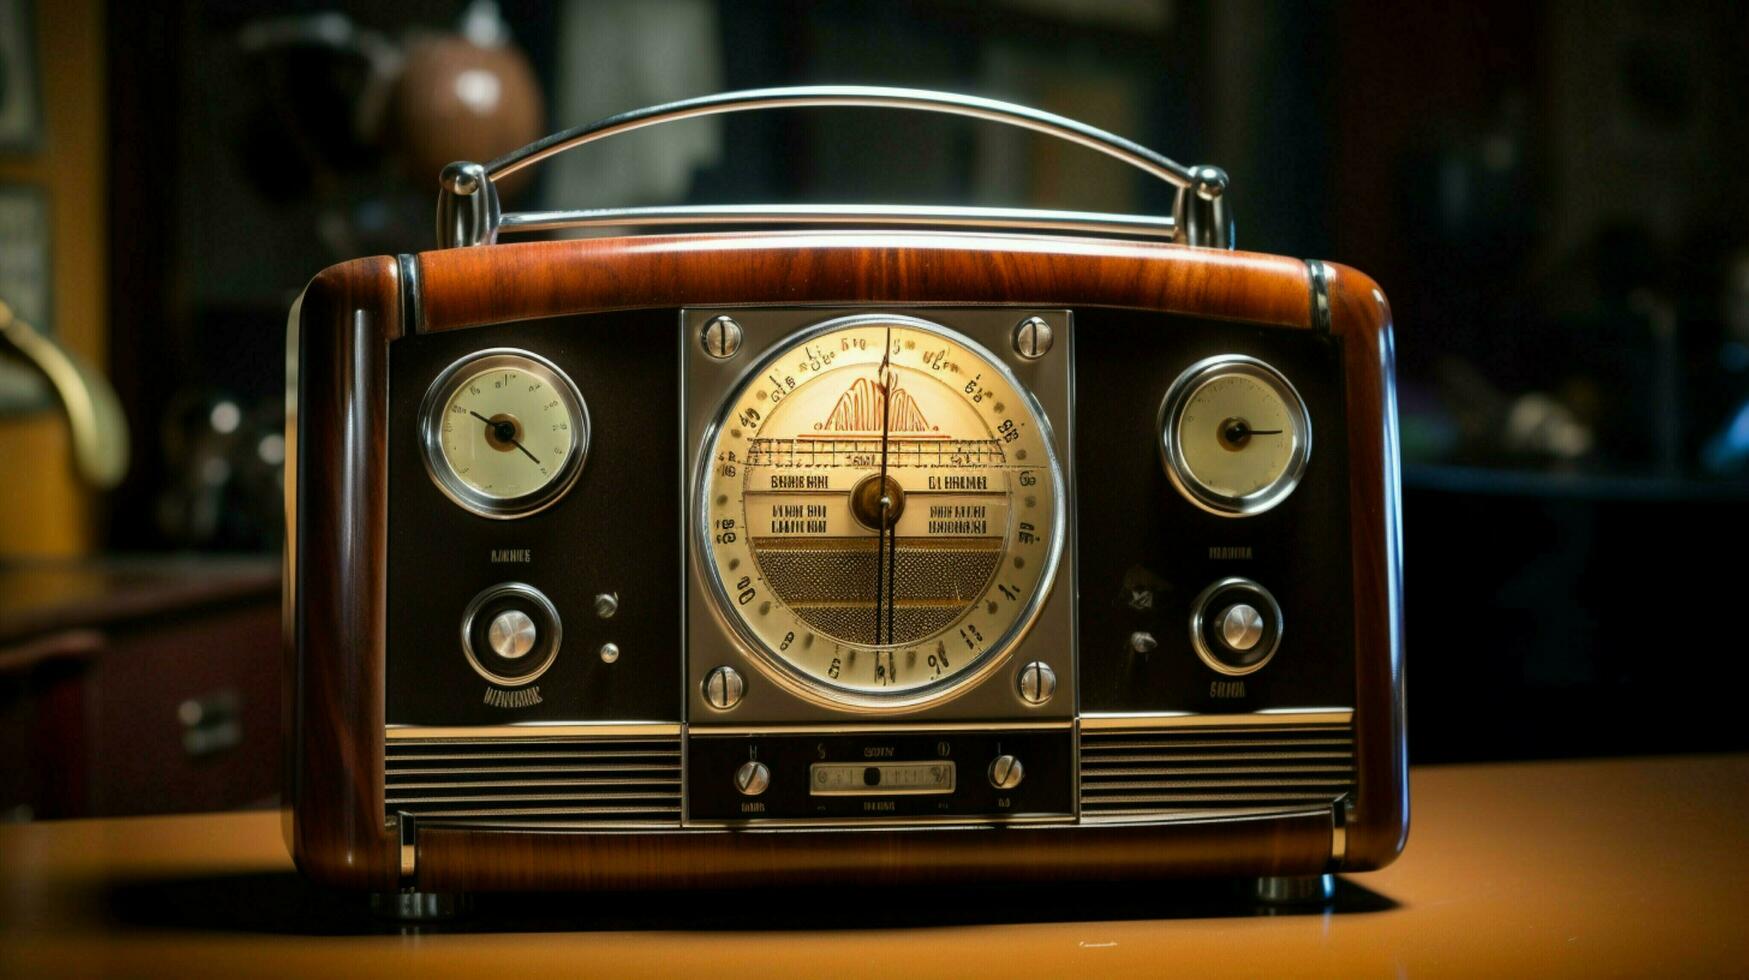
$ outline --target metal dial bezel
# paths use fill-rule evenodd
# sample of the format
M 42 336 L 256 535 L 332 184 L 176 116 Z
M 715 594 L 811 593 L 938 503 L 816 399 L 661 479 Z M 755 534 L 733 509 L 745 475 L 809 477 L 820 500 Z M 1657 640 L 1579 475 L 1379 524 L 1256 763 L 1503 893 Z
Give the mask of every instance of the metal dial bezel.
M 1226 676 L 1241 677 L 1257 672 L 1271 661 L 1279 649 L 1285 630 L 1285 624 L 1279 604 L 1268 590 L 1253 580 L 1239 576 L 1220 579 L 1203 590 L 1194 600 L 1190 626 L 1191 642 L 1196 653 L 1206 666 Z M 1254 592 L 1267 608 L 1275 623 L 1274 636 L 1269 648 L 1262 657 L 1253 664 L 1237 667 L 1223 663 L 1209 647 L 1203 633 L 1203 627 L 1210 600 L 1221 591 L 1229 588 L 1240 588 Z
M 1204 511 L 1223 517 L 1247 517 L 1263 513 L 1282 503 L 1298 486 L 1308 465 L 1312 442 L 1312 425 L 1305 402 L 1290 381 L 1278 370 L 1258 358 L 1239 354 L 1220 354 L 1200 360 L 1181 373 L 1168 389 L 1158 413 L 1159 447 L 1163 466 L 1172 484 L 1187 500 Z M 1274 481 L 1249 494 L 1235 497 L 1210 490 L 1199 481 L 1183 457 L 1179 422 L 1192 396 L 1216 376 L 1240 374 L 1262 381 L 1276 392 L 1287 405 L 1295 425 L 1288 465 Z
M 433 482 L 453 503 L 479 516 L 507 521 L 528 516 L 552 506 L 574 485 L 583 468 L 589 449 L 591 426 L 587 405 L 576 385 L 564 371 L 547 358 L 522 348 L 488 348 L 466 355 L 447 366 L 430 385 L 420 405 L 418 417 L 425 469 Z M 454 381 L 465 375 L 512 363 L 520 370 L 541 378 L 568 404 L 574 435 L 574 446 L 559 470 L 542 488 L 511 498 L 492 497 L 469 486 L 444 455 L 442 444 L 442 406 L 448 401 Z
M 724 621 L 759 670 L 787 690 L 815 704 L 834 709 L 853 708 L 869 711 L 903 711 L 940 704 L 972 689 L 1006 663 L 1038 619 L 1053 588 L 1062 561 L 1070 500 L 1051 422 L 1041 403 L 999 356 L 977 340 L 941 323 L 908 314 L 871 312 L 838 316 L 786 333 L 770 344 L 726 392 L 700 435 L 692 485 L 692 532 L 695 563 L 719 620 Z M 769 649 L 739 614 L 710 558 L 710 461 L 725 419 L 748 387 L 784 353 L 832 331 L 886 322 L 940 335 L 993 367 L 1015 393 L 1038 426 L 1040 446 L 1046 454 L 1055 506 L 1045 568 L 1031 597 L 1006 631 L 970 666 L 937 681 L 888 694 L 841 687 L 811 676 Z
M 530 585 L 519 582 L 507 582 L 489 587 L 476 595 L 466 606 L 461 623 L 461 644 L 465 658 L 475 672 L 492 684 L 508 688 L 523 687 L 532 683 L 545 673 L 555 661 L 562 644 L 562 623 L 555 606 L 542 592 Z M 512 678 L 496 674 L 482 664 L 473 646 L 472 631 L 475 618 L 486 604 L 503 596 L 516 596 L 539 606 L 546 615 L 551 629 L 550 648 L 539 665 L 527 674 Z

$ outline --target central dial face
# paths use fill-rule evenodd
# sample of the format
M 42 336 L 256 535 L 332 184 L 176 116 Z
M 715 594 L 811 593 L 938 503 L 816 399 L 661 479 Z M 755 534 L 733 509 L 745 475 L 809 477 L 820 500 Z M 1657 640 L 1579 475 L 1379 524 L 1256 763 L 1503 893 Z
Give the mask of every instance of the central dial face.
M 791 339 L 761 365 L 729 400 L 704 459 L 701 547 L 722 607 L 777 677 L 832 701 L 909 704 L 945 695 L 995 666 L 1028 626 L 1051 582 L 1062 539 L 1062 479 L 1047 428 L 1033 402 L 999 361 L 968 339 L 941 326 L 906 317 L 866 316 L 833 321 Z

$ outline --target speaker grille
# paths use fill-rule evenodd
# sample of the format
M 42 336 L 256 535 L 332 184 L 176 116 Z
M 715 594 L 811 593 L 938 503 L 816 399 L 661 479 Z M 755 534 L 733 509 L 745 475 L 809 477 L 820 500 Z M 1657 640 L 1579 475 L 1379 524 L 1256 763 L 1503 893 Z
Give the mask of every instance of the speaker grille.
M 386 743 L 386 813 L 409 813 L 423 822 L 513 821 L 519 823 L 658 824 L 678 826 L 681 814 L 681 751 L 678 736 L 625 738 L 394 739 Z
M 1184 811 L 1296 808 L 1333 803 L 1354 790 L 1353 732 L 1347 724 L 1308 724 L 1295 726 L 1269 725 L 1206 726 L 1144 730 L 1082 731 L 1080 742 L 1082 815 L 1092 816 Z

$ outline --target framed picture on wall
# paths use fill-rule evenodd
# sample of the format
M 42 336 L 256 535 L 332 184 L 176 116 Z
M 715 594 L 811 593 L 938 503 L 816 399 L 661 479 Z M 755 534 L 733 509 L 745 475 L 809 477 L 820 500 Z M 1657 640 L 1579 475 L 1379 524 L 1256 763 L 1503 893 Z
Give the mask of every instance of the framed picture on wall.
M 32 151 L 40 148 L 42 141 L 42 121 L 40 83 L 35 46 L 35 33 L 30 0 L 0 0 L 0 152 Z

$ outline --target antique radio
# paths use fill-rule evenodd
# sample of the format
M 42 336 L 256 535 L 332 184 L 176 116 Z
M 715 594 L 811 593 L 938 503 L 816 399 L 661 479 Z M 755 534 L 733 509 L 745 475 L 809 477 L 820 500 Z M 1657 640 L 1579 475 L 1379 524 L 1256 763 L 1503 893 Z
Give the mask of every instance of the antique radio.
M 538 142 L 486 166 L 454 163 L 441 174 L 438 251 L 349 261 L 316 276 L 292 312 L 297 371 L 288 494 L 289 845 L 304 872 L 332 884 L 409 896 L 473 891 L 1251 875 L 1289 893 L 1321 895 L 1334 871 L 1377 869 L 1399 854 L 1408 829 L 1399 589 L 1398 479 L 1390 317 L 1384 296 L 1364 274 L 1330 263 L 1235 251 L 1226 178 L 1065 118 L 989 100 L 910 90 L 827 87 L 734 93 L 633 112 Z M 815 106 L 924 109 L 1016 125 L 1111 155 L 1179 188 L 1171 218 L 1011 209 L 862 206 L 710 207 L 501 214 L 493 181 L 571 147 L 672 119 L 764 108 Z M 501 234 L 585 226 L 683 226 L 674 233 L 498 244 Z

